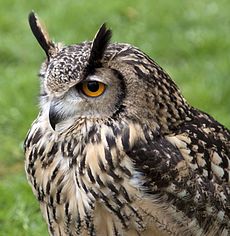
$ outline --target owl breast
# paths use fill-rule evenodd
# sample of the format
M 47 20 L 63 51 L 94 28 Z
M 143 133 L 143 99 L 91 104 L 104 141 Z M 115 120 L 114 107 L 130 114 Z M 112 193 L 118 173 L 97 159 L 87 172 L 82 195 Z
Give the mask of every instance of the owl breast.
M 157 222 L 152 213 L 154 205 L 149 199 L 143 196 L 140 190 L 141 182 L 141 177 L 139 173 L 135 172 L 131 160 L 127 156 L 124 150 L 124 146 L 130 146 L 134 144 L 137 134 L 140 135 L 141 130 L 138 125 L 124 122 L 110 126 L 97 120 L 91 121 L 83 119 L 79 120 L 76 125 L 63 133 L 53 132 L 47 120 L 40 116 L 33 125 L 28 135 L 25 143 L 26 149 L 26 170 L 28 179 L 32 187 L 34 193 L 39 201 L 44 216 L 49 226 L 50 233 L 54 235 L 67 235 L 71 234 L 76 235 L 137 235 L 141 232 L 145 235 L 152 235 L 152 232 L 158 231 L 157 226 Z M 129 136 L 128 141 L 123 137 L 129 130 Z

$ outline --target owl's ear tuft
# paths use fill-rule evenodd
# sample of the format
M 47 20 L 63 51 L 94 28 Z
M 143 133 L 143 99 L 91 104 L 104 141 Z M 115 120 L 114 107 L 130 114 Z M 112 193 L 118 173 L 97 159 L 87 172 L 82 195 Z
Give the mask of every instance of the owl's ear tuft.
M 38 42 L 45 52 L 48 58 L 48 60 L 54 50 L 55 46 L 53 42 L 51 41 L 49 36 L 48 33 L 45 28 L 41 23 L 35 13 L 33 11 L 29 14 L 28 18 L 29 24 L 32 31 L 34 35 Z
M 89 60 L 89 65 L 94 66 L 92 65 L 97 65 L 101 60 L 103 57 L 103 55 L 109 43 L 112 36 L 112 31 L 106 27 L 106 26 L 105 22 L 99 29 L 95 36 L 95 37 L 92 44 Z

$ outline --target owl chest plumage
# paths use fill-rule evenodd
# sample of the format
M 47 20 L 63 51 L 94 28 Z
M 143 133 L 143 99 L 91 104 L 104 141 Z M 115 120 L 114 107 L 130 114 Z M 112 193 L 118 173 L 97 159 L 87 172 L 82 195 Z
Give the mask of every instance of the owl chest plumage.
M 196 223 L 182 212 L 178 212 L 174 205 L 167 203 L 172 190 L 177 194 L 179 198 L 185 194 L 181 188 L 180 181 L 186 181 L 189 173 L 184 160 L 177 150 L 172 148 L 171 144 L 160 139 L 154 141 L 154 137 L 146 137 L 151 134 L 138 124 L 128 121 L 111 122 L 91 121 L 82 119 L 69 129 L 64 126 L 54 132 L 46 118 L 40 117 L 34 123 L 25 141 L 26 159 L 26 172 L 34 193 L 39 201 L 44 216 L 49 226 L 49 230 L 52 235 L 175 235 L 175 231 L 185 236 L 188 232 L 188 225 L 198 234 L 202 232 Z M 152 179 L 151 183 L 145 176 L 151 168 Z M 151 195 L 146 193 L 144 185 L 151 190 Z M 150 156 L 145 155 L 151 150 Z M 179 181 L 178 186 L 174 180 Z M 167 154 L 170 148 L 170 156 Z M 158 152 L 162 148 L 163 152 Z
M 141 177 L 139 173 L 135 173 L 132 162 L 127 156 L 124 150 L 124 145 L 128 145 L 135 141 L 137 131 L 133 126 L 129 127 L 129 132 L 133 127 L 132 135 L 129 139 L 128 143 L 122 136 L 127 128 L 125 123 L 120 126 L 115 124 L 112 128 L 106 125 L 98 123 L 97 126 L 82 119 L 76 127 L 64 133 L 56 133 L 51 130 L 47 121 L 38 119 L 33 125 L 28 135 L 25 143 L 26 149 L 26 170 L 28 179 L 36 196 L 39 201 L 44 216 L 49 226 L 50 234 L 56 235 L 137 235 L 141 232 L 146 232 L 147 236 L 152 230 L 156 230 L 153 225 L 150 232 L 147 226 L 148 222 L 153 222 L 155 217 L 149 216 L 146 212 L 150 203 L 148 198 L 145 199 L 140 188 L 141 184 Z M 144 207 L 140 210 L 139 206 L 142 201 Z

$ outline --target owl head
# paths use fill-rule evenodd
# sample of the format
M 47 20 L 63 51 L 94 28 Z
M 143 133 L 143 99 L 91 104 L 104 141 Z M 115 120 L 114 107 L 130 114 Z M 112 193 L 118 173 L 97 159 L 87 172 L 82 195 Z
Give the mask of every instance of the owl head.
M 104 24 L 100 27 L 92 41 L 66 46 L 60 43 L 54 43 L 50 38 L 47 32 L 35 14 L 32 11 L 29 15 L 29 24 L 34 35 L 42 48 L 45 52 L 47 57 L 40 70 L 41 87 L 40 100 L 41 112 L 48 117 L 51 127 L 55 130 L 57 126 L 70 120 L 74 122 L 79 118 L 108 120 L 113 119 L 128 119 L 137 120 L 142 123 L 165 130 L 177 124 L 186 114 L 188 106 L 177 87 L 164 70 L 145 54 L 138 49 L 128 44 L 116 43 L 110 43 L 112 32 Z

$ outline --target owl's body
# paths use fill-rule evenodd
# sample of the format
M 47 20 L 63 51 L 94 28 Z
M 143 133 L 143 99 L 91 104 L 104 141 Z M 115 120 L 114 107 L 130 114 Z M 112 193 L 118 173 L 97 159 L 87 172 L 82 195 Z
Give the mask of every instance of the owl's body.
M 47 54 L 47 60 L 42 66 L 40 73 L 41 81 L 40 112 L 29 132 L 25 142 L 26 164 L 26 173 L 34 193 L 39 201 L 51 235 L 122 235 L 126 236 L 139 235 L 230 235 L 230 189 L 229 184 L 230 158 L 230 135 L 228 130 L 208 115 L 189 106 L 172 80 L 155 62 L 135 47 L 125 44 L 109 44 L 111 32 L 102 26 L 93 41 L 71 46 L 63 46 L 52 42 L 44 32 L 33 13 L 29 17 L 31 27 L 40 44 Z

